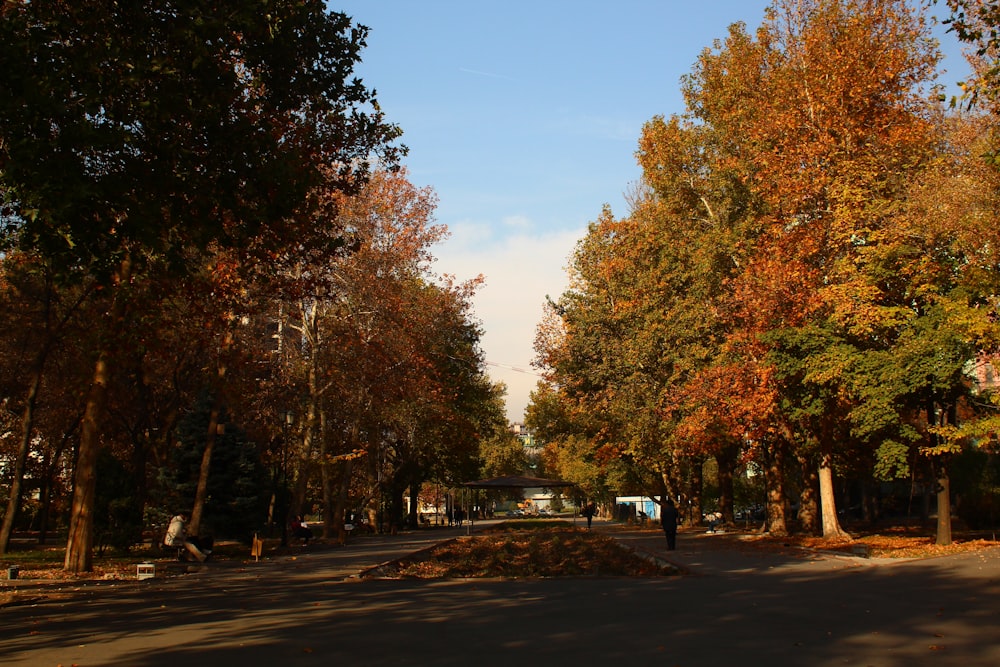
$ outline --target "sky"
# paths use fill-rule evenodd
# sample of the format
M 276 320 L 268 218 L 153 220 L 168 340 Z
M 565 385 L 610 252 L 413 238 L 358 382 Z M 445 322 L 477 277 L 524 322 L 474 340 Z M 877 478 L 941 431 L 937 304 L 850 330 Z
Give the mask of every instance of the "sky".
M 484 332 L 481 345 L 492 380 L 506 383 L 508 420 L 520 422 L 539 377 L 532 365 L 534 336 L 547 297 L 556 298 L 567 288 L 567 266 L 576 243 L 607 205 L 617 218 L 628 214 L 626 194 L 642 175 L 634 156 L 643 124 L 655 116 L 683 113 L 680 78 L 689 73 L 700 52 L 725 36 L 730 23 L 744 22 L 751 31 L 759 25 L 770 0 L 503 0 L 328 0 L 329 9 L 343 12 L 371 30 L 356 73 L 376 94 L 389 122 L 400 125 L 409 154 L 403 161 L 413 185 L 432 188 L 439 198 L 435 222 L 448 227 L 450 238 L 433 248 L 433 271 L 467 281 L 481 274 L 486 278 L 472 305 Z M 938 29 L 951 79 L 965 69 L 954 38 Z

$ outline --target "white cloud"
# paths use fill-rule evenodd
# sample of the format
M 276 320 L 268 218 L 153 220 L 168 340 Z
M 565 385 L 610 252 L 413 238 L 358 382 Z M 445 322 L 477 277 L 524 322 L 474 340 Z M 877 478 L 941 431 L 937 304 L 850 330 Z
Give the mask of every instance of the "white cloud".
M 533 223 L 527 216 L 519 215 L 506 216 L 502 221 L 504 225 L 510 228 L 515 229 L 527 230 L 533 228 Z
M 450 239 L 436 247 L 434 253 L 438 260 L 433 268 L 439 273 L 453 274 L 460 280 L 470 279 L 480 274 L 485 275 L 485 284 L 474 299 L 475 314 L 482 321 L 484 332 L 482 344 L 491 378 L 508 386 L 507 417 L 513 421 L 521 420 L 531 392 L 539 379 L 531 366 L 535 328 L 541 319 L 546 296 L 556 298 L 565 290 L 567 283 L 566 267 L 575 244 L 586 230 L 566 230 L 532 233 L 516 233 L 511 236 L 483 238 L 487 225 L 465 222 L 457 224 Z M 533 228 L 529 219 L 518 216 L 518 227 Z

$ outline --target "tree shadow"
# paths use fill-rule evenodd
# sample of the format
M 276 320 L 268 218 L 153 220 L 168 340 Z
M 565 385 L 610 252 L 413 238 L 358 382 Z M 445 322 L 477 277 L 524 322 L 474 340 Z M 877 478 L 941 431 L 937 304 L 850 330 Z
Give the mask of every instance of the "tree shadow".
M 772 553 L 770 560 L 705 576 L 658 578 L 565 578 L 514 580 L 399 580 L 357 581 L 344 573 L 364 567 L 347 552 L 332 552 L 256 567 L 250 565 L 193 577 L 92 590 L 71 599 L 0 612 L 5 634 L 0 643 L 0 663 L 7 665 L 66 664 L 156 667 L 171 665 L 318 665 L 340 660 L 362 665 L 555 663 L 714 664 L 730 660 L 753 664 L 874 664 L 895 667 L 933 660 L 946 664 L 1000 664 L 1000 645 L 992 639 L 1000 613 L 1000 549 L 884 566 L 854 566 L 837 569 L 800 567 L 802 559 Z

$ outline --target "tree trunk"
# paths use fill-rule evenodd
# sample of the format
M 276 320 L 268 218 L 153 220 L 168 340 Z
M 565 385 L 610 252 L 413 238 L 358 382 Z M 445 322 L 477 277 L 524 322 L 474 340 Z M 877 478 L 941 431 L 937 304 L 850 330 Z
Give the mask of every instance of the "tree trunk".
M 55 482 L 63 453 L 77 427 L 82 420 L 82 418 L 74 422 L 74 426 L 69 432 L 64 433 L 51 456 L 47 451 L 43 461 L 43 478 L 40 490 L 41 508 L 37 518 L 38 522 L 37 528 L 39 532 L 39 544 L 45 544 L 47 539 L 50 512 L 52 504 L 53 489 L 56 487 Z
M 735 447 L 725 446 L 716 456 L 718 471 L 717 481 L 719 488 L 719 509 L 724 525 L 735 525 L 734 476 L 738 451 Z
M 34 413 L 38 394 L 41 383 L 44 358 L 44 351 L 35 363 L 23 413 L 20 445 L 16 456 L 12 479 L 9 499 L 0 534 L 0 555 L 6 554 L 9 547 L 15 521 L 20 509 L 25 470 L 30 449 Z
M 814 458 L 806 455 L 800 455 L 799 460 L 801 467 L 803 482 L 799 498 L 799 509 L 797 518 L 802 532 L 812 535 L 818 534 L 820 529 L 819 513 L 820 509 L 818 496 L 820 484 Z
M 189 535 L 196 536 L 200 534 L 205 504 L 207 500 L 211 463 L 215 443 L 220 429 L 221 399 L 216 395 L 213 399 L 213 403 L 210 411 L 209 422 L 206 433 L 206 440 L 200 465 L 195 497 L 187 530 Z
M 308 400 L 302 426 L 301 444 L 296 456 L 297 468 L 292 497 L 285 520 L 289 523 L 300 513 L 308 492 L 308 483 L 312 470 L 313 452 L 318 440 L 322 448 L 325 441 L 324 434 L 319 432 L 321 423 L 320 405 L 321 391 L 319 385 L 319 335 L 316 317 L 317 308 L 313 308 L 310 314 L 303 314 L 303 329 L 306 333 L 305 337 L 309 344 L 309 361 L 307 377 Z
M 150 456 L 153 452 L 152 427 L 150 412 L 153 401 L 151 397 L 151 391 L 142 371 L 142 358 L 136 361 L 136 369 L 134 373 L 135 382 L 141 398 L 141 417 L 134 431 L 132 459 L 133 481 L 133 489 L 135 504 L 132 509 L 139 532 L 136 540 L 141 540 L 145 506 L 148 501 L 148 490 L 150 486 L 146 473 Z
M 333 524 L 331 520 L 334 509 L 333 482 L 333 464 L 329 452 L 329 440 L 327 433 L 326 412 L 321 408 L 320 413 L 320 430 L 319 457 L 320 478 L 322 490 L 323 524 L 322 537 L 329 540 L 333 535 L 332 530 Z
M 415 483 L 410 485 L 409 494 L 409 500 L 408 523 L 411 529 L 415 529 L 419 528 L 419 492 L 420 484 Z M 467 518 L 471 519 L 472 511 L 470 507 L 470 514 Z
M 96 361 L 92 384 L 89 391 L 81 427 L 81 434 L 74 475 L 74 485 L 69 530 L 64 565 L 65 570 L 72 573 L 89 572 L 93 566 L 93 512 L 96 493 L 96 464 L 100 446 L 99 423 L 103 415 L 107 399 L 107 385 L 109 376 L 108 363 L 109 351 L 103 350 Z
M 340 478 L 340 484 L 337 489 L 336 504 L 332 506 L 332 513 L 329 518 L 331 535 L 335 531 L 340 544 L 346 543 L 347 533 L 345 526 L 347 518 L 347 505 L 351 481 L 353 473 L 353 459 L 348 458 L 337 465 L 337 469 L 342 471 Z M 356 418 L 351 425 L 350 439 L 343 451 L 347 452 L 359 446 L 361 428 L 358 420 Z M 331 478 L 329 492 L 331 499 L 333 495 L 333 481 Z M 379 498 L 379 506 L 381 507 L 382 498 Z M 370 523 L 375 526 L 375 521 Z
M 950 496 L 950 481 L 946 461 L 941 461 L 938 466 L 937 485 L 937 528 L 936 545 L 946 546 L 952 544 Z
M 347 534 L 345 527 L 348 496 L 353 469 L 353 461 L 349 459 L 343 462 L 342 468 L 343 472 L 341 481 L 337 497 L 336 505 L 331 520 L 335 522 L 336 530 L 338 537 L 338 541 L 342 544 L 346 542 Z
M 66 571 L 76 573 L 90 571 L 93 565 L 93 513 L 96 494 L 96 466 L 100 445 L 100 423 L 104 419 L 111 375 L 109 368 L 114 347 L 113 336 L 119 331 L 126 312 L 128 286 L 132 280 L 132 265 L 130 256 L 126 255 L 122 260 L 114 282 L 110 316 L 101 325 L 105 327 L 95 364 L 93 380 L 88 392 L 81 424 L 80 439 L 74 474 L 74 487 L 64 565 Z
M 323 538 L 328 540 L 334 537 L 334 514 L 336 510 L 336 502 L 333 492 L 333 463 L 324 459 L 320 465 L 320 472 L 322 488 L 323 525 L 322 532 Z
M 865 472 L 863 476 L 859 479 L 859 488 L 861 496 L 861 506 L 862 514 L 861 518 L 867 525 L 872 526 L 876 525 L 880 517 L 880 507 L 877 490 L 877 483 L 871 475 L 870 472 Z M 872 465 L 869 461 L 865 464 L 869 471 L 872 469 Z
M 208 483 L 210 476 L 211 462 L 215 443 L 220 430 L 220 418 L 222 414 L 223 396 L 223 384 L 227 368 L 226 359 L 234 341 L 232 330 L 227 330 L 220 351 L 219 365 L 216 376 L 218 385 L 213 393 L 213 400 L 206 435 L 206 441 L 200 466 L 195 498 L 191 513 L 190 521 L 187 527 L 188 533 L 193 536 L 199 536 L 204 513 L 204 508 L 208 495 Z
M 690 468 L 688 477 L 689 481 L 688 493 L 689 499 L 689 508 L 688 525 L 693 526 L 701 525 L 702 521 L 703 509 L 702 505 L 704 481 L 703 469 L 704 467 L 704 457 L 698 456 L 694 456 L 689 459 L 689 464 Z
M 765 449 L 766 517 L 766 531 L 775 536 L 784 536 L 788 534 L 785 512 L 784 467 L 784 442 L 778 439 Z
M 848 535 L 840 526 L 837 514 L 832 472 L 831 456 L 823 453 L 818 472 L 819 476 L 823 533 L 823 537 L 828 538 L 847 537 Z

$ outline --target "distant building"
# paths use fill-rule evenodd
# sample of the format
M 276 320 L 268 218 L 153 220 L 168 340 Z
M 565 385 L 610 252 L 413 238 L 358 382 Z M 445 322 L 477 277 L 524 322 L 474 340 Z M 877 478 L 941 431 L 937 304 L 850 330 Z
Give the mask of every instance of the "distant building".
M 522 423 L 518 422 L 510 423 L 510 430 L 521 442 L 529 456 L 539 454 L 541 449 L 540 445 L 536 441 L 532 432 Z
M 968 362 L 964 372 L 974 380 L 976 385 L 975 389 L 977 393 L 992 390 L 997 390 L 1000 386 L 1000 378 L 990 358 L 984 355 L 980 355 L 976 360 Z

